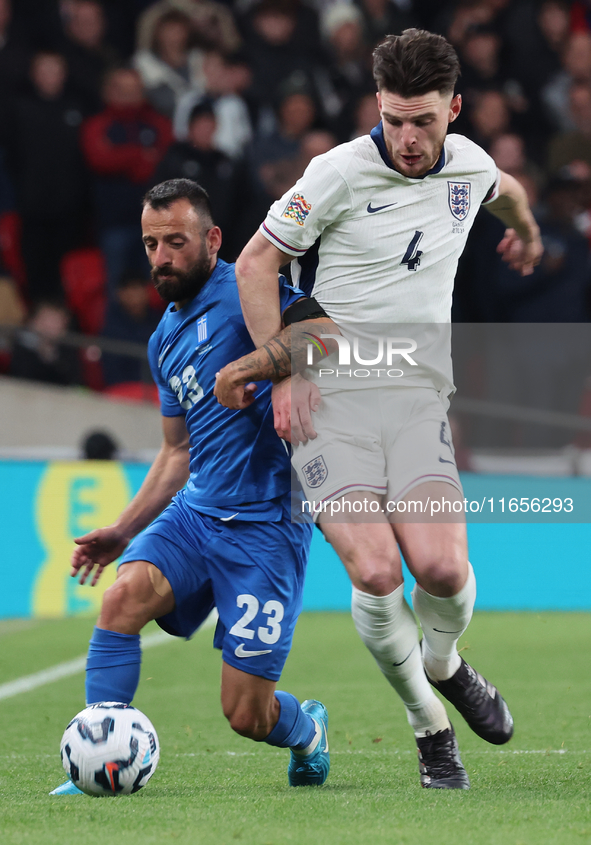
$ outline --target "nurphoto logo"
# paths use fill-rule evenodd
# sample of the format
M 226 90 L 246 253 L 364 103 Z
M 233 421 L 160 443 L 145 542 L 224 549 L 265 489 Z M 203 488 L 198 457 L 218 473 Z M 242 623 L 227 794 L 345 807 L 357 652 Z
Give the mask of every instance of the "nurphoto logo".
M 315 348 L 324 357 L 330 355 L 323 340 L 334 340 L 338 347 L 338 368 L 318 368 L 318 377 L 327 376 L 367 378 L 371 375 L 382 377 L 399 378 L 404 375 L 404 371 L 398 368 L 391 369 L 395 358 L 404 360 L 411 366 L 419 366 L 412 356 L 417 348 L 417 342 L 410 338 L 377 337 L 375 357 L 368 358 L 363 357 L 360 348 L 360 339 L 355 337 L 352 344 L 342 334 L 322 334 L 318 337 L 306 331 L 305 335 L 311 339 L 307 345 L 307 365 L 311 367 L 314 363 L 314 352 Z M 360 369 L 341 370 L 340 367 L 351 367 L 351 358 L 355 364 L 362 365 Z M 363 351 L 365 355 L 369 354 L 367 349 Z

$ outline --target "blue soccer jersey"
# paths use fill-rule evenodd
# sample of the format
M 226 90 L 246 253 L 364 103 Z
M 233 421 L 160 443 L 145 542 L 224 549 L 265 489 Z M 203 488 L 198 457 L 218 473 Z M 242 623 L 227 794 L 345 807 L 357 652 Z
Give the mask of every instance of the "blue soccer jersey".
M 190 638 L 215 605 L 219 614 L 214 643 L 222 651 L 224 661 L 239 670 L 277 681 L 290 649 L 294 627 L 302 605 L 303 585 L 312 527 L 290 519 L 291 465 L 286 449 L 274 430 L 270 381 L 260 383 L 253 405 L 235 412 L 220 405 L 213 393 L 216 371 L 255 348 L 244 324 L 233 267 L 220 260 L 202 291 L 179 312 L 172 304 L 166 311 L 149 344 L 149 360 L 160 395 L 162 413 L 166 416 L 184 416 L 190 440 L 190 480 L 158 518 L 129 544 L 120 562 L 147 561 L 158 567 L 172 588 L 175 600 L 174 611 L 156 620 L 167 632 Z M 281 311 L 305 295 L 280 278 Z
M 219 259 L 212 275 L 198 295 L 178 312 L 172 303 L 167 309 L 149 342 L 148 355 L 153 376 L 159 390 L 162 414 L 166 416 L 184 415 L 190 440 L 190 476 L 186 490 L 187 504 L 201 512 L 224 518 L 235 512 L 235 519 L 282 519 L 282 508 L 279 501 L 291 488 L 291 467 L 286 449 L 274 430 L 270 381 L 260 382 L 254 403 L 245 410 L 231 410 L 220 405 L 213 393 L 216 373 L 228 363 L 256 349 L 243 320 L 234 267 Z M 281 312 L 306 294 L 280 277 Z

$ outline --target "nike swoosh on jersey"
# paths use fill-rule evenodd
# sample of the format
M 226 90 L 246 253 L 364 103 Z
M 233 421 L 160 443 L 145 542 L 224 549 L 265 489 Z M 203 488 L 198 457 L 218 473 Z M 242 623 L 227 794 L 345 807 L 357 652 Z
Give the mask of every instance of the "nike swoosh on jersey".
M 239 515 L 239 512 L 236 512 L 236 513 L 228 517 L 220 518 L 220 521 L 229 521 L 233 519 L 238 515 Z
M 371 214 L 374 213 L 378 212 L 389 207 L 391 207 L 397 205 L 397 203 L 392 203 L 384 205 L 377 207 L 372 207 L 371 202 L 370 202 L 367 207 L 367 212 Z
M 251 651 L 245 650 L 244 645 L 241 643 L 235 650 L 235 654 L 237 657 L 244 658 L 257 656 L 267 654 L 272 652 L 272 649 L 265 650 L 261 650 Z

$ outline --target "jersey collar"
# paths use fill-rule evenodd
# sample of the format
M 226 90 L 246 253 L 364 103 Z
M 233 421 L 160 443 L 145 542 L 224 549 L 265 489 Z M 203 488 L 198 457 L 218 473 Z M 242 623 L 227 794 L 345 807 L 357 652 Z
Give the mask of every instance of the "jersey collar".
M 382 120 L 380 123 L 371 130 L 370 135 L 376 146 L 384 163 L 391 169 L 398 172 L 394 167 L 389 156 L 384 137 Z M 416 177 L 406 177 L 404 178 L 423 179 L 430 175 L 439 173 L 445 165 L 445 148 L 443 146 L 438 160 L 432 168 L 422 176 Z

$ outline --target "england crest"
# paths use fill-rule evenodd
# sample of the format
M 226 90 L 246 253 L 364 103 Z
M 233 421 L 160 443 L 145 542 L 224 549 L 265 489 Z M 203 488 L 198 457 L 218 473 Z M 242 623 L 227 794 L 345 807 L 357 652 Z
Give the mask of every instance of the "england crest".
M 308 487 L 312 488 L 316 488 L 322 485 L 327 478 L 328 472 L 325 462 L 322 456 L 317 456 L 306 464 L 302 469 Z
M 464 221 L 468 214 L 470 209 L 470 195 L 471 183 L 467 182 L 454 182 L 448 181 L 448 196 L 449 206 L 452 214 L 458 221 Z

